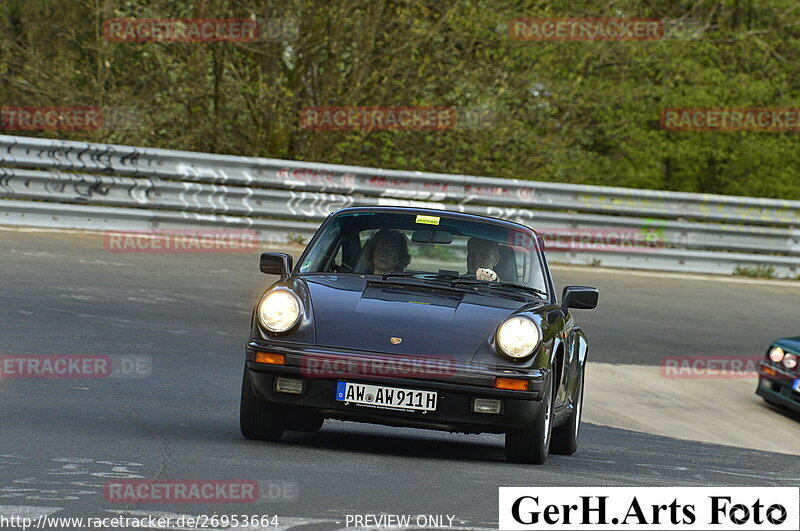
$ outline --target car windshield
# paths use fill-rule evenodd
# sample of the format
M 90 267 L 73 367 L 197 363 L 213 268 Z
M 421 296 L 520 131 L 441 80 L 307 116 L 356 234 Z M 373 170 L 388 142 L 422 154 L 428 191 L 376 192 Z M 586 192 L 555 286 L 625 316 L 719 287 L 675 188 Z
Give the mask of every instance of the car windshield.
M 531 233 L 494 223 L 427 213 L 350 212 L 341 214 L 332 219 L 307 251 L 299 268 L 301 274 L 324 273 L 349 273 L 390 277 L 416 277 L 424 279 L 515 287 L 547 296 L 548 290 L 541 256 Z

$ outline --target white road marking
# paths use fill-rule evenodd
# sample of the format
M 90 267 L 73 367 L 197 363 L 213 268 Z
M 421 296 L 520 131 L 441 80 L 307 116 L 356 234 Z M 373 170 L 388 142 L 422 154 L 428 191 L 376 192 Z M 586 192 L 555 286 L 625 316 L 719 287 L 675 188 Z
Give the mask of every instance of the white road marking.
M 75 294 L 60 294 L 59 297 L 61 298 L 72 299 L 82 301 L 97 301 L 101 298 L 87 295 Z
M 672 465 L 656 464 L 641 463 L 637 463 L 633 466 L 638 466 L 650 468 L 663 469 L 677 471 L 684 471 L 688 470 L 688 467 Z
M 335 523 L 335 520 L 331 519 L 315 519 L 300 517 L 282 517 L 278 516 L 278 527 L 266 527 L 250 528 L 253 529 L 268 531 L 266 530 L 281 531 L 288 530 L 293 528 L 312 524 Z
M 15 517 L 24 518 L 28 518 L 35 520 L 43 516 L 47 516 L 63 509 L 63 507 L 49 507 L 35 506 L 13 505 L 0 505 L 0 514 L 8 518 Z
M 11 249 L 10 252 L 14 254 L 19 254 L 25 256 L 37 257 L 56 258 L 66 258 L 66 255 L 63 255 L 46 251 L 28 251 L 15 249 Z
M 800 477 L 779 477 L 769 476 L 754 474 L 740 473 L 728 471 L 718 470 L 712 469 L 708 469 L 708 471 L 716 473 L 729 475 L 741 477 L 745 477 L 768 480 L 775 481 L 785 481 L 800 482 Z

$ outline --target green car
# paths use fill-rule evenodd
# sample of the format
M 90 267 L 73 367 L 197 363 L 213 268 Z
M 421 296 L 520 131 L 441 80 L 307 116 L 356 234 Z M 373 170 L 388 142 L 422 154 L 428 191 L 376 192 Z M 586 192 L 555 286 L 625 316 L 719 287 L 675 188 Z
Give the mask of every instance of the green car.
M 761 396 L 769 403 L 787 408 L 795 412 L 800 412 L 800 374 L 798 370 L 798 361 L 800 361 L 800 337 L 780 339 L 774 342 L 767 351 L 765 359 L 759 363 L 759 381 L 756 393 Z

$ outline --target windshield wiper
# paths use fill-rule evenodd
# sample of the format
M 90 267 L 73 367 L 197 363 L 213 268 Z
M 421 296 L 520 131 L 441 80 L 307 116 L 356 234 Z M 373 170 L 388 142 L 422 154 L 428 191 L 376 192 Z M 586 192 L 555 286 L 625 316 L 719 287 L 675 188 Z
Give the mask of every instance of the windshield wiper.
M 531 293 L 545 299 L 547 298 L 548 294 L 547 292 L 519 282 L 505 282 L 489 281 L 466 278 L 462 278 L 461 275 L 436 273 L 419 273 L 399 272 L 382 275 L 382 279 L 385 280 L 391 277 L 411 277 L 422 280 L 431 281 L 443 281 L 454 287 L 457 285 L 470 285 L 504 289 L 521 290 Z
M 412 279 L 416 281 L 421 285 L 430 282 L 441 284 L 445 284 L 451 288 L 456 288 L 456 285 L 460 283 L 474 283 L 474 280 L 470 281 L 469 279 L 460 279 L 459 275 L 454 275 L 430 273 L 389 273 L 382 276 L 382 280 L 386 280 L 392 277 L 398 277 Z M 476 281 L 479 283 L 483 285 L 483 281 Z
M 457 280 L 461 277 L 456 274 L 429 273 L 419 273 L 414 275 L 417 278 L 428 280 L 438 280 L 453 281 Z
M 493 286 L 501 288 L 507 287 L 508 288 L 515 288 L 524 290 L 533 294 L 538 295 L 545 299 L 549 296 L 547 292 L 531 286 L 517 282 L 501 282 L 503 283 L 493 284 Z
M 417 274 L 413 273 L 402 272 L 399 272 L 395 273 L 388 273 L 381 275 L 382 280 L 386 280 L 393 277 L 413 277 Z
M 452 284 L 482 285 L 489 288 L 497 288 L 506 289 L 510 288 L 515 289 L 520 289 L 536 295 L 546 299 L 548 295 L 545 291 L 517 282 L 496 282 L 473 279 L 452 279 Z

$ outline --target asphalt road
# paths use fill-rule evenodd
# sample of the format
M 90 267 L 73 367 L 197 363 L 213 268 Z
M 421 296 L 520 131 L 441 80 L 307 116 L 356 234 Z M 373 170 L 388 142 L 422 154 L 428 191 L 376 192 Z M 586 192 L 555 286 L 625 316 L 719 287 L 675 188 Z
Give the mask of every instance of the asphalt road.
M 152 362 L 150 376 L 135 378 L 51 379 L 0 379 L 0 515 L 111 516 L 118 514 L 277 514 L 282 528 L 337 529 L 345 527 L 347 515 L 370 513 L 452 515 L 461 527 L 497 528 L 497 486 L 709 486 L 713 485 L 796 486 L 800 481 L 800 457 L 675 439 L 585 423 L 579 452 L 573 457 L 551 456 L 544 466 L 519 466 L 505 463 L 501 436 L 465 435 L 327 421 L 319 435 L 291 433 L 275 444 L 243 440 L 238 430 L 238 407 L 243 357 L 251 307 L 268 279 L 258 271 L 258 254 L 119 254 L 104 251 L 101 236 L 0 231 L 0 354 L 67 354 L 125 356 Z M 661 356 L 679 354 L 758 354 L 776 337 L 797 333 L 799 288 L 756 284 L 726 283 L 559 268 L 557 283 L 596 285 L 601 289 L 601 307 L 577 317 L 590 336 L 593 360 L 609 363 L 657 364 Z M 289 486 L 292 494 L 248 504 L 130 504 L 107 502 L 102 491 L 105 480 L 123 477 L 153 479 L 251 479 L 270 485 Z

